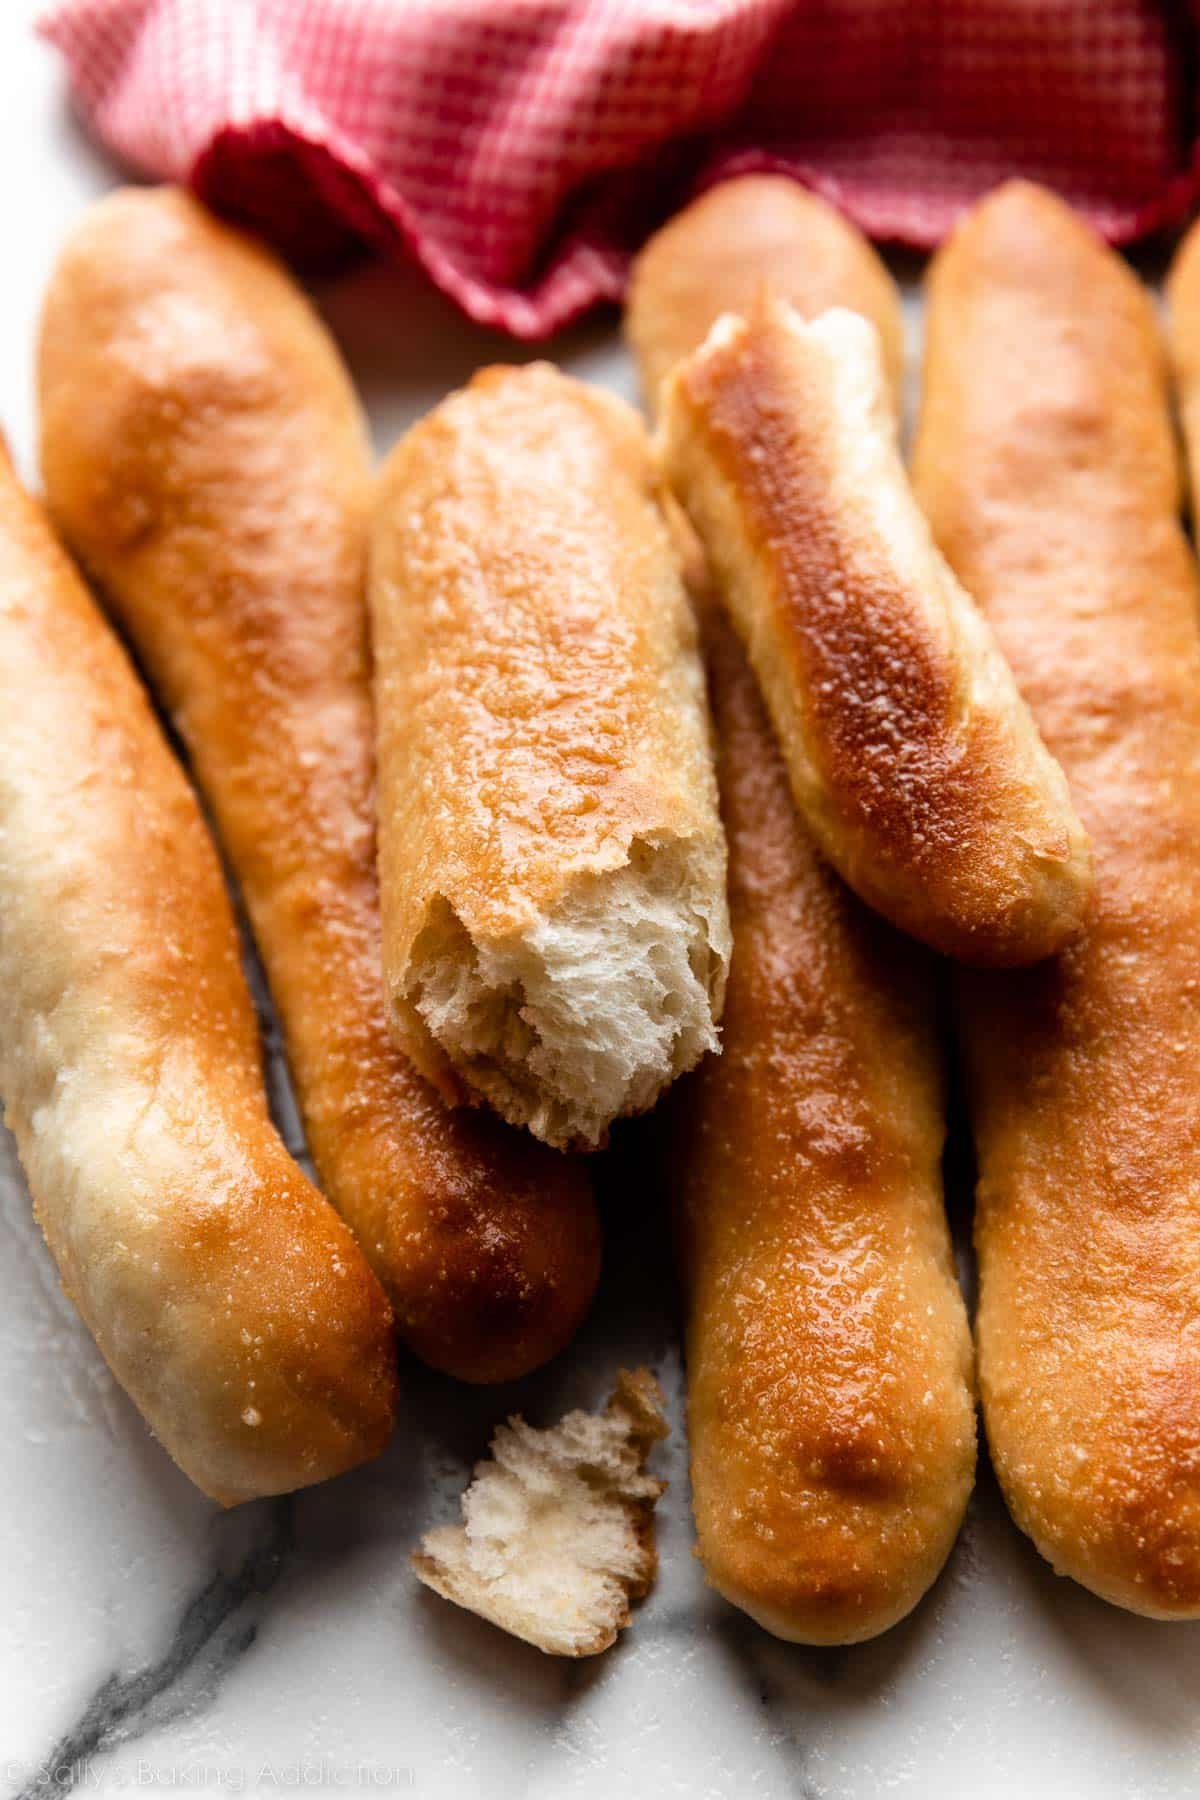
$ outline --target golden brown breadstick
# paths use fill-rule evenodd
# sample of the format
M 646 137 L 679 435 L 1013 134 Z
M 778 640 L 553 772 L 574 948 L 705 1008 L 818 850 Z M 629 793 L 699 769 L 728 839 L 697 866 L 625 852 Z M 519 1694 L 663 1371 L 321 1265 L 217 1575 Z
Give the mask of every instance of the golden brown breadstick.
M 879 332 L 889 386 L 898 400 L 904 360 L 903 324 L 897 287 L 866 239 L 826 202 L 785 175 L 752 174 L 725 181 L 686 207 L 649 240 L 632 266 L 624 327 L 636 356 L 646 403 L 653 411 L 660 385 L 677 361 L 700 345 L 721 314 L 747 312 L 765 282 L 805 318 L 813 318 L 832 307 L 843 306 L 873 321 Z
M 280 1014 L 312 1152 L 323 1184 L 354 1230 L 393 1299 L 403 1337 L 428 1361 L 468 1380 L 507 1380 L 539 1364 L 566 1342 L 591 1298 L 598 1267 L 598 1228 L 584 1172 L 486 1118 L 450 1114 L 391 1042 L 383 1003 L 374 829 L 372 725 L 366 656 L 364 574 L 370 478 L 363 419 L 333 344 L 280 265 L 178 190 L 120 192 L 91 209 L 66 244 L 46 301 L 41 338 L 42 464 L 50 503 L 70 542 L 100 582 L 185 740 L 243 892 Z
M 369 584 L 375 639 L 385 971 L 395 1017 L 419 1064 L 452 1094 L 480 1096 L 551 1143 L 598 1145 L 617 1116 L 647 1109 L 665 1086 L 715 1044 L 729 950 L 724 858 L 696 633 L 666 527 L 654 499 L 652 466 L 643 425 L 623 402 L 541 365 L 485 370 L 421 421 L 392 453 L 381 478 Z
M 1200 517 L 1200 325 L 1200 229 L 1194 224 L 1175 253 L 1166 285 L 1169 320 L 1169 351 L 1177 393 L 1190 476 L 1192 521 Z
M 978 1156 L 979 1360 L 985 1419 L 995 1467 L 1015 1519 L 1055 1567 L 1111 1601 L 1152 1617 L 1181 1618 L 1200 1614 L 1200 1124 L 1195 1071 L 1200 1054 L 1200 649 L 1195 571 L 1177 519 L 1180 486 L 1161 348 L 1150 301 L 1128 268 L 1052 194 L 1013 182 L 986 199 L 960 227 L 933 267 L 924 407 L 915 464 L 918 489 L 945 552 L 988 614 L 1050 747 L 1064 766 L 1095 849 L 1096 892 L 1084 939 L 1051 965 L 1012 976 L 962 978 L 958 1007 Z
M 907 1613 L 935 1579 L 952 1547 L 973 1483 L 975 1445 L 969 1332 L 952 1264 L 941 1193 L 942 1095 L 929 972 L 922 954 L 861 907 L 820 859 L 799 819 L 757 687 L 729 625 L 712 605 L 706 627 L 723 814 L 729 843 L 733 950 L 720 1059 L 709 1059 L 681 1089 L 673 1138 L 685 1304 L 691 1480 L 700 1554 L 712 1585 L 779 1637 L 810 1643 L 849 1643 L 878 1634 Z
M 306 1485 L 354 1466 L 383 1448 L 394 1420 L 394 1345 L 387 1299 L 346 1228 L 288 1155 L 268 1118 L 254 1014 L 240 967 L 238 938 L 216 856 L 195 802 L 125 657 L 0 450 L 0 1050 L 0 1088 L 40 1221 L 67 1288 L 112 1369 L 175 1461 L 211 1497 L 227 1504 Z
M 940 1201 L 941 1087 L 931 976 L 925 956 L 861 907 L 820 859 L 791 799 L 786 772 L 744 653 L 712 600 L 702 601 L 718 741 L 718 771 L 728 839 L 733 950 L 720 1060 L 710 1060 L 681 1087 L 672 1111 L 685 1310 L 692 1483 L 700 1553 L 712 1584 L 779 1636 L 810 1642 L 850 1642 L 882 1631 L 911 1608 L 939 1571 L 956 1534 L 973 1480 L 974 1432 L 969 1338 Z M 809 233 L 802 204 L 789 251 L 823 304 L 861 299 L 881 327 L 897 310 L 895 291 L 855 229 L 819 209 Z M 646 268 L 639 298 L 643 316 L 670 319 L 669 301 L 682 285 L 704 292 L 699 270 L 677 274 L 665 252 Z M 721 246 L 724 262 L 744 267 L 757 243 L 734 230 Z M 691 233 L 679 233 L 679 255 L 705 253 Z
M 1043 744 L 984 620 L 935 549 L 902 467 L 873 325 L 855 313 L 835 308 L 811 323 L 765 292 L 744 317 L 725 316 L 701 347 L 674 368 L 661 389 L 660 457 L 667 478 L 701 539 L 721 595 L 748 650 L 783 748 L 797 804 L 822 851 L 860 897 L 913 936 L 958 959 L 983 964 L 1022 964 L 1050 955 L 1078 934 L 1091 882 L 1087 847 L 1062 776 Z

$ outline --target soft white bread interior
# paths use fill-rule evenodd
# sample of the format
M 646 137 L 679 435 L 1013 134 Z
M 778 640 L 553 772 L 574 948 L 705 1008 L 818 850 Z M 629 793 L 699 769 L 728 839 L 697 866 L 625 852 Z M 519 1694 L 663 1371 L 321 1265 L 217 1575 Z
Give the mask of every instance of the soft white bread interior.
M 405 996 L 433 1038 L 501 1114 L 524 1123 L 546 1142 L 598 1144 L 614 1118 L 647 1110 L 661 1091 L 718 1044 L 711 997 L 723 978 L 725 921 L 710 904 L 711 882 L 694 868 L 688 839 L 652 848 L 639 842 L 623 866 L 575 879 L 551 911 L 501 940 L 476 942 L 446 901 L 434 907 L 410 960 Z
M 620 1371 L 615 1391 L 601 1414 L 572 1410 L 553 1428 L 538 1430 L 516 1415 L 499 1427 L 492 1441 L 493 1460 L 480 1462 L 462 1499 L 463 1525 L 442 1527 L 427 1534 L 412 1559 L 417 1576 L 437 1593 L 550 1654 L 585 1657 L 605 1650 L 630 1619 L 630 1601 L 646 1593 L 658 1567 L 653 1535 L 654 1508 L 666 1485 L 643 1471 L 651 1447 L 667 1434 L 658 1385 L 648 1370 Z

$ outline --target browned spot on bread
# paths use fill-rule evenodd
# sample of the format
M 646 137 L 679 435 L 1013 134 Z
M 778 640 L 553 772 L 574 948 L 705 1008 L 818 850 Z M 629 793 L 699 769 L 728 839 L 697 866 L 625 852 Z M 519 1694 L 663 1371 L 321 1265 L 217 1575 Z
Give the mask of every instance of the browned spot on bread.
M 869 329 L 847 313 L 833 313 L 809 328 L 767 294 L 741 319 L 724 321 L 664 385 L 661 459 L 668 478 L 706 545 L 717 591 L 730 611 L 761 682 L 786 757 L 796 802 L 823 851 L 862 898 L 912 934 L 955 957 L 982 964 L 1035 962 L 1078 936 L 1090 889 L 1087 844 L 1064 785 L 982 620 L 930 540 L 900 466 Z

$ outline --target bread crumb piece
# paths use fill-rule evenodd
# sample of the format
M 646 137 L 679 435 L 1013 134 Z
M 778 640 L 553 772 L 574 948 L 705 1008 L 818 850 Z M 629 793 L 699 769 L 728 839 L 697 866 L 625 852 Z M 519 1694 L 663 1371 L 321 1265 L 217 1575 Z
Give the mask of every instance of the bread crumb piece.
M 659 1386 L 648 1370 L 619 1371 L 616 1388 L 602 1414 L 571 1411 L 555 1426 L 539 1431 L 517 1414 L 498 1427 L 491 1443 L 492 1459 L 478 1463 L 461 1503 L 464 1523 L 427 1532 L 411 1560 L 418 1577 L 436 1592 L 549 1654 L 580 1657 L 607 1650 L 630 1619 L 630 1601 L 647 1593 L 658 1567 L 653 1537 L 654 1508 L 667 1484 L 643 1473 L 649 1450 L 668 1433 Z

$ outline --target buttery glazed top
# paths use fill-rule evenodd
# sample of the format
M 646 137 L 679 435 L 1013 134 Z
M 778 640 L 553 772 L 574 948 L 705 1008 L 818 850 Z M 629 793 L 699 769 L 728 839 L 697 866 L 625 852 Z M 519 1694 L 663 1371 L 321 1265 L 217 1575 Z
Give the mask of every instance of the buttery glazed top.
M 390 1315 L 383 1294 L 348 1231 L 287 1153 L 268 1118 L 255 1016 L 241 969 L 238 937 L 215 852 L 195 801 L 126 658 L 2 454 L 0 464 L 0 985 L 0 1087 L 43 1227 L 68 1289 L 114 1370 L 180 1465 L 209 1495 L 228 1503 L 326 1477 L 382 1449 L 394 1416 L 394 1358 Z
M 1166 290 L 1170 320 L 1170 353 L 1177 384 L 1177 396 L 1183 423 L 1189 466 L 1193 524 L 1200 516 L 1200 232 L 1194 224 L 1180 246 L 1171 265 Z
M 620 868 L 637 840 L 703 839 L 723 859 L 695 629 L 669 535 L 654 498 L 654 477 L 644 428 L 628 405 L 543 365 L 486 369 L 414 427 L 392 453 L 382 473 L 371 554 L 383 833 L 381 862 L 390 953 L 402 965 L 434 899 L 444 897 L 476 940 L 496 939 L 531 926 L 580 874 Z
M 904 359 L 903 324 L 898 291 L 887 270 L 863 235 L 823 200 L 784 175 L 753 174 L 725 181 L 689 205 L 651 238 L 632 265 L 624 328 L 637 358 L 644 395 L 653 411 L 660 385 L 677 361 L 701 344 L 720 315 L 746 313 L 765 284 L 808 319 L 834 306 L 845 307 L 871 320 L 879 330 L 888 383 L 898 410 Z
M 39 345 L 42 470 L 53 515 L 137 645 L 211 796 L 251 905 L 289 893 L 292 932 L 300 942 L 317 927 L 319 908 L 333 908 L 356 953 L 372 903 L 371 734 L 362 581 L 372 477 L 363 418 L 337 352 L 303 296 L 269 254 L 222 225 L 179 189 L 132 189 L 110 195 L 86 214 L 64 247 L 45 301 Z M 346 1009 L 342 1029 L 360 1021 L 365 993 Z
M 687 1294 L 688 1411 L 698 1542 L 710 1580 L 773 1631 L 808 1642 L 850 1642 L 883 1630 L 916 1602 L 948 1555 L 973 1481 L 974 1431 L 969 1334 L 950 1256 L 940 1181 L 943 1104 L 928 959 L 860 905 L 821 858 L 796 812 L 783 763 L 754 680 L 728 622 L 708 605 L 705 636 L 718 741 L 718 773 L 729 848 L 733 953 L 723 1026 L 723 1051 L 682 1084 L 673 1114 L 680 1243 Z
M 392 1294 L 404 1336 L 426 1359 L 469 1379 L 512 1379 L 560 1347 L 589 1299 L 597 1271 L 599 1233 L 582 1170 L 489 1118 L 449 1112 L 392 1041 L 385 1014 L 375 833 L 374 756 L 364 575 L 372 480 L 364 418 L 335 346 L 308 302 L 276 260 L 176 189 L 116 192 L 88 211 L 64 247 L 44 308 L 39 363 L 43 476 L 56 516 L 130 634 L 190 752 L 240 881 L 280 1014 L 310 1143 L 323 1183 L 343 1208 Z
M 934 548 L 902 470 L 870 325 L 842 310 L 806 327 L 791 309 L 764 292 L 745 319 L 725 319 L 671 377 L 665 402 L 662 458 L 677 493 L 702 525 L 710 558 L 764 690 L 786 752 L 796 799 L 826 854 L 858 893 L 895 923 L 947 954 L 985 963 L 1032 962 L 1076 934 L 1088 892 L 1087 850 L 1061 773 L 1047 754 L 987 629 Z
M 1095 850 L 1096 893 L 1083 940 L 1043 969 L 963 982 L 961 1008 L 979 1153 L 980 1368 L 994 1461 L 1018 1520 L 1057 1566 L 1116 1602 L 1150 1612 L 1200 1608 L 1200 1111 L 1195 1100 L 1200 1034 L 1200 651 L 1195 570 L 1178 519 L 1180 480 L 1154 309 L 1136 277 L 1054 196 L 1014 182 L 983 202 L 934 264 L 924 407 L 915 463 L 918 488 L 944 549 L 989 615 L 1050 747 L 1062 762 Z

